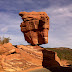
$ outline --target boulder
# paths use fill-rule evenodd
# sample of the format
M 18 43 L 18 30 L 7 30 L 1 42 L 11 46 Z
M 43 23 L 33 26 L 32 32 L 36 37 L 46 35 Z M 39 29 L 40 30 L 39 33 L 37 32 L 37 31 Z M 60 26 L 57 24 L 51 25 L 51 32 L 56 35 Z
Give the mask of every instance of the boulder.
M 24 34 L 25 39 L 27 42 L 32 44 L 33 45 L 38 45 L 36 44 L 40 45 L 38 44 L 44 44 L 48 43 L 48 37 L 49 23 L 49 19 L 48 15 L 44 12 L 37 12 L 31 11 L 33 12 L 20 12 L 19 14 L 22 18 L 23 21 L 20 26 L 21 28 L 21 30 Z

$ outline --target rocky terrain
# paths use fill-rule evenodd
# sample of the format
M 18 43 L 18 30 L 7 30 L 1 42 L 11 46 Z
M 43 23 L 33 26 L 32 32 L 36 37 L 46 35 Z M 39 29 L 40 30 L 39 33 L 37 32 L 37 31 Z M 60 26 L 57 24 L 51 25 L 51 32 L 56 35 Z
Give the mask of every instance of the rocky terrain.
M 58 54 L 52 51 L 48 50 L 47 50 L 39 46 L 37 46 L 25 45 L 27 46 L 21 45 L 14 46 L 10 43 L 6 43 L 2 45 L 0 45 L 0 69 L 1 71 L 0 72 L 2 71 L 3 72 L 24 72 L 24 71 L 32 68 L 41 67 L 56 67 L 61 66 L 61 64 L 60 60 L 57 55 Z
M 50 68 L 54 69 L 55 67 L 59 67 L 63 66 L 63 62 L 60 61 L 59 57 L 58 57 L 56 52 L 49 50 L 46 49 L 39 46 L 37 45 L 44 44 L 48 43 L 48 38 L 49 22 L 49 18 L 45 12 L 36 12 L 32 11 L 34 12 L 21 12 L 18 14 L 22 17 L 23 21 L 20 26 L 21 27 L 21 31 L 24 33 L 25 39 L 27 42 L 31 44 L 32 45 L 13 45 L 10 43 L 4 43 L 2 46 L 0 43 L 0 72 L 30 72 L 30 70 L 42 68 L 48 68 L 52 69 Z

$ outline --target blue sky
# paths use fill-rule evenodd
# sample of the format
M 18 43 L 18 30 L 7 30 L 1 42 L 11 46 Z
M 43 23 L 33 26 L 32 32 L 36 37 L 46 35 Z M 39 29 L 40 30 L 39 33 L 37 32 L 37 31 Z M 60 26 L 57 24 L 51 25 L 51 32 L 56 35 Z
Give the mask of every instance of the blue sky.
M 46 47 L 67 47 L 72 48 L 72 0 L 0 0 L 0 36 L 9 37 L 11 38 L 10 42 L 13 44 L 21 44 L 28 45 L 28 44 L 24 39 L 24 37 L 21 31 L 20 30 L 20 24 L 22 21 L 20 15 L 19 17 L 19 12 L 24 11 L 30 12 L 33 11 L 43 11 L 47 13 L 50 18 L 50 29 L 48 35 L 49 35 L 48 39 L 49 43 L 48 44 L 44 44 L 41 46 Z

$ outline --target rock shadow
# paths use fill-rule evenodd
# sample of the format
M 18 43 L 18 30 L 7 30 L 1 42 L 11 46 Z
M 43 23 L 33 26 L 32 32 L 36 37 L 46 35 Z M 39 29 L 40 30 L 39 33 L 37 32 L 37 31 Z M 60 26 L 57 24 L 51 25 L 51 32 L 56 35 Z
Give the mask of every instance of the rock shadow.
M 43 55 L 43 59 L 42 66 L 46 68 L 48 67 L 52 67 L 59 66 L 61 65 L 55 60 L 55 52 L 49 50 L 43 49 L 42 51 Z
M 61 67 L 53 67 L 49 68 L 48 66 L 47 70 L 48 69 L 52 72 L 72 72 L 72 68 L 70 67 L 65 67 L 59 66 Z
M 43 55 L 43 59 L 42 66 L 47 69 L 51 71 L 52 72 L 72 72 L 72 68 L 70 67 L 64 67 L 60 66 L 60 65 L 55 59 L 55 52 L 44 49 L 42 51 Z

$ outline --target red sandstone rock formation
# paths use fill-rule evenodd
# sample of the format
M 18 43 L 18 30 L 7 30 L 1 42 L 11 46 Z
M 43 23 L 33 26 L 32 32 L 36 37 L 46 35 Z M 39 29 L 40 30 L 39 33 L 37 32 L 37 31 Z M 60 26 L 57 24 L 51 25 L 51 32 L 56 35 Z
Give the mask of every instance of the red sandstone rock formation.
M 40 44 L 44 44 L 48 43 L 48 37 L 49 23 L 49 18 L 45 12 L 36 12 L 32 11 L 34 12 L 21 12 L 18 14 L 22 17 L 23 21 L 20 26 L 21 27 L 21 31 L 24 33 L 25 39 L 27 42 L 32 44 L 33 45 Z
M 1 46 L 0 47 L 1 51 L 0 58 L 0 63 L 3 69 L 3 70 L 13 72 L 18 72 L 16 71 L 20 72 L 24 70 L 31 69 L 29 68 L 42 67 L 40 66 L 47 67 L 54 67 L 57 66 L 55 67 L 60 66 L 60 64 L 61 64 L 57 55 L 58 54 L 52 51 L 50 51 L 40 47 L 41 46 L 37 46 L 25 45 L 27 46 L 21 45 L 17 45 L 17 47 L 15 47 L 10 43 L 6 43 L 8 44 L 5 44 Z M 7 51 L 6 52 L 2 50 L 6 49 Z
M 13 44 L 10 43 L 6 43 L 0 46 L 0 55 L 3 54 L 5 54 L 9 52 L 9 53 L 13 52 L 13 49 L 15 52 L 15 47 L 11 45 Z

